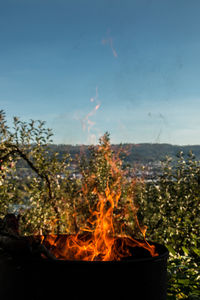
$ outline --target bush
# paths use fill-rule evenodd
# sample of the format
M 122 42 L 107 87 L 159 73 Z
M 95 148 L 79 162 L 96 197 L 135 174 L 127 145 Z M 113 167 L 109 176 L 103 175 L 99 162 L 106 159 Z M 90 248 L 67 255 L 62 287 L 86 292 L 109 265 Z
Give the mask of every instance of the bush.
M 177 161 L 173 162 L 168 156 L 163 163 L 163 170 L 162 175 L 153 182 L 149 184 L 145 184 L 138 189 L 137 196 L 141 203 L 141 216 L 144 222 L 148 227 L 148 239 L 166 244 L 170 252 L 170 257 L 168 270 L 169 280 L 169 288 L 168 293 L 169 299 L 181 299 L 189 296 L 200 296 L 199 288 L 200 284 L 200 229 L 200 161 L 196 161 L 194 155 L 190 152 L 186 158 L 185 158 L 182 152 L 177 155 Z
M 119 157 L 111 148 L 108 132 L 101 138 L 98 146 L 91 147 L 89 157 L 84 156 L 77 159 L 81 179 L 71 179 L 70 170 L 70 164 L 71 160 L 69 154 L 58 158 L 58 153 L 51 152 L 49 146 L 52 134 L 43 121 L 30 121 L 30 123 L 23 122 L 15 117 L 13 121 L 13 131 L 12 133 L 6 125 L 5 116 L 1 111 L 0 128 L 1 128 L 0 135 L 1 142 L 0 147 L 1 170 L 0 179 L 0 213 L 2 217 L 6 214 L 13 205 L 24 205 L 29 208 L 21 212 L 21 234 L 73 233 L 78 231 L 86 225 L 90 212 L 95 210 L 100 196 L 101 197 L 112 199 L 114 205 L 113 212 L 115 231 L 119 233 L 128 231 L 140 238 L 143 233 L 137 221 L 137 207 L 134 202 L 134 182 L 129 182 L 124 175 L 122 168 L 122 162 Z M 28 174 L 24 173 L 28 168 L 23 169 L 24 161 L 29 169 Z M 113 205 L 108 200 L 106 206 Z
M 45 128 L 45 122 L 32 120 L 28 123 L 20 121 L 16 116 L 13 120 L 13 131 L 10 131 L 6 124 L 4 112 L 0 112 L 0 161 L 1 165 L 0 180 L 0 216 L 3 217 L 14 206 L 22 207 L 21 214 L 21 232 L 24 234 L 50 232 L 54 226 L 60 231 L 69 223 L 69 213 L 71 210 L 71 195 L 73 192 L 73 186 L 66 185 L 60 179 L 60 174 L 68 179 L 69 173 L 68 168 L 70 161 L 69 155 L 63 156 L 61 160 L 57 160 L 58 153 L 52 153 L 48 150 L 52 135 L 51 129 Z M 65 214 L 68 210 L 68 215 Z M 25 211 L 23 208 L 25 204 Z

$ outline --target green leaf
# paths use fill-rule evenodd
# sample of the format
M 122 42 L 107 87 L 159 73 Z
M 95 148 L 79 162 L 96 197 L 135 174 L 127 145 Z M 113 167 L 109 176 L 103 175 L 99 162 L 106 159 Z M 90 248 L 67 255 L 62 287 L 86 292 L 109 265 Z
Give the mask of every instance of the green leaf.
M 171 247 L 173 246 L 168 245 L 167 247 L 170 253 L 174 256 L 176 256 L 176 251 Z
M 190 284 L 190 280 L 188 279 L 179 279 L 176 281 L 180 284 L 184 284 L 182 285 L 186 286 Z
M 198 249 L 194 247 L 192 247 L 192 249 L 195 253 L 196 254 L 200 257 L 200 249 Z
M 189 250 L 183 246 L 182 249 L 185 255 L 189 255 Z

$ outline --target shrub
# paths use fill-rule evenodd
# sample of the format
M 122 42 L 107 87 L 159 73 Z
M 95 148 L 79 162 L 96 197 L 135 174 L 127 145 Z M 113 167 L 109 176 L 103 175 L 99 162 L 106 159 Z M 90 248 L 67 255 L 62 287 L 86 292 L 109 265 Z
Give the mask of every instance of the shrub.
M 69 155 L 63 156 L 61 160 L 57 160 L 58 153 L 51 153 L 49 147 L 51 140 L 52 134 L 51 130 L 45 127 L 45 122 L 32 120 L 28 123 L 20 121 L 16 116 L 13 120 L 13 129 L 12 131 L 6 126 L 5 115 L 1 110 L 0 117 L 0 158 L 1 162 L 0 183 L 0 215 L 3 216 L 15 205 L 22 207 L 21 214 L 21 232 L 25 234 L 46 232 L 50 231 L 55 224 L 59 231 L 63 229 L 63 219 L 67 223 L 68 219 L 63 212 L 70 211 L 71 207 L 71 195 L 73 188 L 63 184 L 59 179 L 61 174 L 67 178 L 69 177 L 69 173 L 68 168 L 70 161 Z M 23 212 L 23 205 L 27 208 Z M 63 195 L 63 190 L 66 193 Z
M 84 156 L 77 159 L 81 179 L 71 179 L 70 174 L 70 156 L 66 155 L 58 158 L 58 153 L 50 152 L 49 143 L 51 143 L 52 131 L 45 127 L 45 122 L 31 120 L 30 123 L 23 122 L 15 117 L 13 121 L 14 124 L 12 133 L 6 125 L 4 112 L 1 112 L 0 126 L 1 130 L 0 158 L 2 171 L 0 175 L 0 212 L 1 216 L 5 215 L 13 205 L 24 205 L 29 208 L 21 212 L 21 234 L 69 233 L 78 232 L 87 222 L 91 210 L 95 210 L 99 197 L 112 197 L 116 200 L 117 204 L 114 211 L 115 228 L 116 232 L 121 233 L 122 229 L 126 232 L 128 231 L 135 235 L 141 236 L 142 231 L 137 221 L 137 206 L 134 202 L 134 182 L 129 182 L 124 173 L 119 155 L 112 151 L 108 132 L 101 138 L 98 146 L 91 147 L 89 157 Z M 30 169 L 26 175 L 27 166 Z M 106 205 L 110 206 L 109 201 Z M 24 161 L 26 164 L 24 169 Z
M 200 296 L 199 290 L 200 282 L 200 271 L 199 267 L 200 263 L 200 176 L 200 161 L 196 161 L 194 155 L 190 152 L 186 158 L 185 158 L 182 152 L 177 155 L 177 161 L 173 162 L 168 156 L 163 163 L 163 170 L 162 175 L 158 177 L 155 181 L 149 184 L 145 184 L 138 189 L 137 196 L 141 202 L 141 214 L 143 221 L 148 227 L 148 238 L 158 242 L 165 243 L 170 252 L 170 258 L 168 271 L 169 279 L 169 299 L 180 299 L 189 296 Z

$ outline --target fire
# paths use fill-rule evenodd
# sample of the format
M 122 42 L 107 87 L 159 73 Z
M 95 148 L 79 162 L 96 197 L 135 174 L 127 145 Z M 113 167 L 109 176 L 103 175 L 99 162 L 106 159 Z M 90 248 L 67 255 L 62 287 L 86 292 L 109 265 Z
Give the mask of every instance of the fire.
M 148 250 L 152 256 L 156 256 L 155 247 L 147 242 L 145 237 L 146 227 L 141 227 L 137 218 L 137 213 L 138 209 L 131 198 L 132 197 L 126 199 L 128 209 L 131 210 L 136 226 L 143 238 L 142 241 L 135 239 L 131 236 L 126 234 L 123 230 L 123 224 L 120 229 L 120 232 L 116 232 L 115 223 L 117 218 L 121 217 L 120 213 L 115 212 L 119 209 L 119 205 L 122 195 L 122 183 L 124 179 L 124 172 L 120 169 L 121 162 L 118 156 L 115 160 L 112 156 L 108 155 L 110 148 L 109 142 L 104 140 L 102 144 L 98 147 L 97 152 L 103 153 L 103 157 L 114 179 L 111 181 L 107 180 L 105 190 L 99 191 L 97 187 L 93 187 L 92 194 L 97 198 L 97 202 L 92 208 L 88 202 L 90 215 L 87 220 L 86 225 L 81 228 L 77 234 L 56 236 L 58 235 L 43 236 L 41 241 L 50 247 L 50 249 L 57 258 L 67 260 L 75 260 L 94 261 L 98 260 L 103 261 L 108 261 L 119 260 L 125 257 L 131 256 L 131 249 L 137 246 L 142 247 Z M 87 201 L 88 190 L 89 190 L 87 185 L 83 183 L 82 190 L 84 197 Z M 91 174 L 90 180 L 91 182 L 95 180 L 95 175 Z

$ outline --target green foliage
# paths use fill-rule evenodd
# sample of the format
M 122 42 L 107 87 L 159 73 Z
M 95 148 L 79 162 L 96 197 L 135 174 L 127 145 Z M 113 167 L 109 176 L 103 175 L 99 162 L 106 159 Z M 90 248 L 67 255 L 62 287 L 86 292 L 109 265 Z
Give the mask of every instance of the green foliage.
M 91 211 L 95 210 L 100 195 L 106 199 L 106 189 L 110 190 L 110 196 L 114 198 L 119 198 L 118 206 L 114 213 L 116 231 L 121 232 L 122 223 L 126 230 L 138 232 L 138 227 L 135 221 L 137 210 L 133 203 L 134 195 L 133 184 L 127 180 L 122 169 L 122 162 L 117 154 L 115 154 L 111 148 L 109 136 L 107 132 L 100 140 L 98 147 L 91 147 L 87 156 L 78 159 L 80 167 L 81 179 L 71 179 L 69 169 L 71 160 L 68 154 L 58 158 L 58 153 L 50 151 L 50 146 L 52 133 L 49 129 L 45 127 L 45 123 L 41 121 L 22 122 L 16 116 L 13 120 L 13 130 L 11 131 L 7 128 L 5 122 L 3 112 L 0 125 L 2 129 L 2 141 L 0 145 L 0 149 L 2 165 L 0 197 L 1 201 L 0 212 L 2 216 L 6 214 L 13 205 L 26 205 L 26 209 L 21 212 L 21 233 L 25 234 L 64 233 L 70 233 L 79 231 L 86 223 Z M 24 163 L 29 169 L 28 174 L 23 174 Z M 8 168 L 12 164 L 12 170 Z
M 194 156 L 191 151 L 185 159 L 182 151 L 177 155 L 178 159 L 177 164 L 173 164 L 173 162 L 168 156 L 163 163 L 163 171 L 161 176 L 154 182 L 149 184 L 145 184 L 138 189 L 137 196 L 141 202 L 141 217 L 148 228 L 147 234 L 149 239 L 166 244 L 170 252 L 170 257 L 168 270 L 169 274 L 169 299 L 179 299 L 194 295 L 199 296 L 200 276 L 199 268 L 200 260 L 200 170 L 200 161 L 196 161 Z
M 45 127 L 45 122 L 32 120 L 28 123 L 20 121 L 16 116 L 13 120 L 13 130 L 11 131 L 6 125 L 4 112 L 0 112 L 0 137 L 1 141 L 0 148 L 0 159 L 1 163 L 0 182 L 0 215 L 5 215 L 13 205 L 25 205 L 30 207 L 21 212 L 22 216 L 21 221 L 21 232 L 25 234 L 47 232 L 52 231 L 52 227 L 56 227 L 61 232 L 67 223 L 65 211 L 70 211 L 70 200 L 72 188 L 67 190 L 67 186 L 60 180 L 60 176 L 69 177 L 69 173 L 68 168 L 70 161 L 69 155 L 64 155 L 61 160 L 57 160 L 58 153 L 53 153 L 49 154 L 49 145 L 52 141 L 52 134 L 51 130 Z M 21 161 L 25 162 L 26 168 L 20 168 Z M 29 169 L 28 174 L 26 174 L 28 167 Z M 63 190 L 65 193 L 63 197 Z

